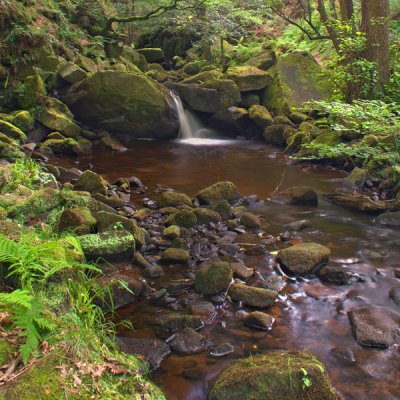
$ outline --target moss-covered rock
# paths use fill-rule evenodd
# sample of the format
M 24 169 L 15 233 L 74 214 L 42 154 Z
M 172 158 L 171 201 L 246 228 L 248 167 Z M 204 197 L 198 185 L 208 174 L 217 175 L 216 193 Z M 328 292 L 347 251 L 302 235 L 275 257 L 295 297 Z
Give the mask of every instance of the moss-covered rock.
M 61 78 L 65 80 L 67 82 L 72 85 L 81 81 L 86 78 L 87 78 L 87 74 L 86 71 L 81 68 L 77 65 L 72 62 L 67 62 L 62 66 L 58 72 Z
M 217 79 L 221 78 L 223 74 L 218 70 L 213 70 L 211 71 L 206 71 L 198 73 L 193 76 L 184 79 L 181 83 L 184 84 L 200 84 L 207 81 L 211 79 L 217 78 Z
M 335 400 L 339 398 L 330 384 L 327 375 L 324 365 L 311 354 L 293 352 L 280 351 L 252 357 L 238 361 L 220 373 L 212 384 L 208 394 L 208 400 L 280 400 L 284 399 L 291 400 Z M 310 385 L 303 384 L 306 377 Z
M 232 208 L 230 204 L 227 200 L 223 199 L 221 200 L 220 200 L 214 204 L 213 209 L 215 211 L 221 216 L 222 220 L 229 220 L 233 215 Z
M 226 181 L 216 183 L 208 187 L 203 189 L 197 193 L 195 197 L 199 200 L 200 204 L 209 205 L 213 206 L 214 205 L 221 200 L 226 200 L 231 203 L 239 199 L 241 196 L 233 182 Z
M 96 219 L 92 215 L 88 208 L 80 207 L 82 208 L 77 208 L 65 209 L 62 213 L 59 219 L 58 226 L 58 230 L 61 232 L 67 230 L 72 230 L 75 234 L 79 235 L 83 235 L 87 234 L 92 233 L 96 224 Z
M 199 316 L 191 315 L 178 314 L 174 314 L 167 317 L 165 319 L 162 323 L 162 328 L 168 330 L 172 330 L 188 328 L 197 329 L 202 328 L 203 324 Z
M 79 136 L 81 130 L 79 126 L 73 121 L 73 115 L 67 106 L 59 100 L 54 98 L 49 97 L 45 97 L 41 99 L 40 105 L 40 109 L 37 115 L 37 120 L 51 130 L 60 132 L 64 135 L 68 137 L 75 137 Z
M 277 261 L 290 272 L 297 275 L 303 275 L 311 273 L 328 263 L 330 254 L 330 250 L 328 247 L 314 243 L 301 243 L 279 251 L 277 257 Z
M 47 155 L 55 154 L 76 155 L 80 155 L 80 150 L 78 142 L 72 138 L 62 138 L 62 134 L 58 134 L 61 136 L 54 135 L 50 138 L 44 141 L 39 148 L 41 152 Z
M 296 205 L 311 206 L 318 206 L 318 196 L 314 189 L 310 187 L 302 186 L 298 186 L 296 187 L 292 187 L 284 190 L 280 192 L 274 197 L 280 201 L 290 204 Z
M 22 108 L 28 109 L 33 107 L 39 103 L 46 95 L 46 88 L 42 77 L 38 74 L 34 74 L 34 75 L 27 77 L 21 86 L 19 91 L 18 102 Z
M 248 228 L 259 228 L 261 224 L 259 218 L 255 215 L 249 212 L 245 212 L 241 215 L 240 220 L 240 224 Z
M 192 211 L 186 210 L 182 210 L 170 215 L 165 222 L 166 225 L 176 225 L 180 227 L 189 228 L 193 227 L 198 223 L 196 215 Z
M 166 239 L 173 240 L 180 237 L 180 233 L 181 233 L 180 227 L 175 225 L 171 225 L 163 230 L 162 234 Z
M 187 263 L 189 259 L 189 254 L 186 250 L 179 248 L 168 248 L 163 253 L 161 258 L 162 262 L 167 263 L 178 264 Z
M 267 127 L 264 131 L 264 137 L 267 143 L 275 145 L 281 147 L 285 146 L 291 134 L 292 134 L 296 131 L 285 124 L 274 124 L 276 125 L 271 125 Z
M 105 180 L 99 175 L 89 170 L 85 170 L 80 176 L 76 182 L 74 186 L 74 190 L 81 191 L 85 191 L 93 194 L 95 193 L 99 193 L 103 195 L 107 195 L 107 184 Z
M 249 118 L 257 124 L 257 125 L 260 129 L 264 130 L 269 126 L 273 124 L 274 124 L 274 120 L 271 114 L 264 106 L 258 105 L 254 105 L 250 107 L 249 112 Z
M 9 122 L 0 119 L 0 132 L 9 137 L 20 142 L 25 142 L 27 138 L 26 137 L 25 133 L 20 129 Z
M 240 91 L 243 92 L 259 90 L 266 88 L 272 81 L 271 75 L 267 72 L 252 66 L 238 66 L 229 68 L 226 74 L 227 78 L 233 80 L 239 88 Z
M 63 98 L 70 107 L 79 120 L 95 128 L 102 128 L 113 134 L 117 133 L 124 134 L 130 139 L 142 138 L 165 139 L 176 138 L 179 128 L 179 123 L 172 96 L 164 87 L 140 73 L 116 71 L 98 71 L 91 76 L 75 85 L 69 90 L 67 96 Z
M 34 119 L 31 114 L 27 111 L 23 110 L 19 110 L 15 111 L 10 114 L 11 120 L 10 122 L 25 133 L 29 132 L 29 131 L 33 130 L 34 126 Z
M 277 293 L 268 289 L 261 288 L 248 286 L 240 283 L 233 283 L 229 289 L 228 294 L 233 301 L 242 302 L 246 305 L 252 307 L 257 307 L 261 308 L 270 307 L 273 303 L 277 297 Z
M 207 262 L 197 270 L 195 278 L 195 287 L 196 291 L 204 295 L 215 295 L 227 289 L 232 280 L 232 270 L 227 262 L 223 262 L 219 260 L 212 260 Z
M 137 49 L 136 51 L 140 54 L 144 56 L 148 63 L 157 63 L 165 61 L 165 56 L 161 48 L 143 48 L 141 49 Z
M 158 204 L 160 208 L 167 207 L 175 207 L 183 205 L 192 206 L 192 202 L 190 198 L 190 197 L 183 193 L 182 193 L 166 191 L 161 194 L 161 195 L 159 199 Z
M 135 240 L 133 234 L 124 230 L 117 230 L 96 234 L 92 234 L 80 236 L 79 239 L 84 253 L 87 258 L 92 259 L 102 258 L 109 259 L 131 258 L 135 247 Z
M 217 212 L 210 209 L 199 207 L 200 208 L 195 208 L 193 211 L 197 218 L 197 222 L 201 225 L 211 223 L 217 223 L 221 221 L 221 217 Z

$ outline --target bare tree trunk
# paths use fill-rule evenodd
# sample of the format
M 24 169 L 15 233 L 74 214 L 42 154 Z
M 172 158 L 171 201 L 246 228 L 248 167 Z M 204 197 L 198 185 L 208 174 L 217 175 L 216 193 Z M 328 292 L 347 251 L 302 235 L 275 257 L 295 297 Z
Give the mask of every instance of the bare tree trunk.
M 389 77 L 389 28 L 388 24 L 390 15 L 390 9 L 389 0 L 362 0 L 362 15 L 365 19 L 361 25 L 365 28 L 365 32 L 367 40 L 366 45 L 366 59 L 376 63 L 378 75 L 378 89 L 382 90 Z
M 341 17 L 343 20 L 350 20 L 352 17 L 354 13 L 354 9 L 353 0 L 339 0 L 340 7 L 340 11 Z

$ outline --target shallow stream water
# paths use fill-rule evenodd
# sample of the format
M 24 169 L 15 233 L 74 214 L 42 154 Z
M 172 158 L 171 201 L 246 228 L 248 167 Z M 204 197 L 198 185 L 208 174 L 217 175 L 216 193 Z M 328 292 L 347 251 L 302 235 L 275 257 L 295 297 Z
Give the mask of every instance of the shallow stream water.
M 324 244 L 332 250 L 331 263 L 341 265 L 365 276 L 366 282 L 341 286 L 323 283 L 317 278 L 289 283 L 280 299 L 268 312 L 276 318 L 275 326 L 268 332 L 259 331 L 246 327 L 235 315 L 238 306 L 229 302 L 219 307 L 212 323 L 201 330 L 202 334 L 215 343 L 231 342 L 235 347 L 235 353 L 224 358 L 214 359 L 205 352 L 191 356 L 170 355 L 152 377 L 161 387 L 169 400 L 205 400 L 209 381 L 223 368 L 239 358 L 276 349 L 305 350 L 311 351 L 325 363 L 333 385 L 345 400 L 389 400 L 400 399 L 400 355 L 398 346 L 383 350 L 362 347 L 357 344 L 352 334 L 347 314 L 348 309 L 361 306 L 380 306 L 400 317 L 400 307 L 387 296 L 390 288 L 400 283 L 394 276 L 394 270 L 400 268 L 400 250 L 390 243 L 399 237 L 399 231 L 381 228 L 373 223 L 374 217 L 335 206 L 321 199 L 317 209 L 279 204 L 266 200 L 275 190 L 295 186 L 311 186 L 320 193 L 334 191 L 342 173 L 317 166 L 292 165 L 280 151 L 260 143 L 234 141 L 136 142 L 131 149 L 124 153 L 96 152 L 86 157 L 54 160 L 61 165 L 85 169 L 89 166 L 109 180 L 136 175 L 151 190 L 159 184 L 193 195 L 200 189 L 218 181 L 232 180 L 243 195 L 257 194 L 263 201 L 253 206 L 251 211 L 260 216 L 267 233 L 275 236 L 285 231 L 284 224 L 305 218 L 313 222 L 311 227 L 297 234 L 296 240 Z M 129 335 L 136 337 L 157 337 L 151 320 L 166 312 L 164 308 L 144 303 L 135 303 L 121 311 L 123 316 L 132 319 L 135 331 Z M 272 256 L 244 256 L 245 265 L 255 268 L 263 277 L 274 274 Z M 173 267 L 164 277 L 148 282 L 158 289 L 172 280 L 186 277 L 184 267 Z M 256 240 L 254 235 L 243 234 L 236 240 L 244 243 Z M 133 196 L 133 202 L 141 201 Z M 273 245 L 268 250 L 277 250 Z

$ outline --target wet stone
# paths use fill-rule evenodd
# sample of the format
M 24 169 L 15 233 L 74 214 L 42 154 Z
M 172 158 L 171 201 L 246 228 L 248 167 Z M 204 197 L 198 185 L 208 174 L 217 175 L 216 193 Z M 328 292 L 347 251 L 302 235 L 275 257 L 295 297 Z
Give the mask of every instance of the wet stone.
M 162 261 L 166 263 L 186 263 L 189 259 L 189 254 L 186 250 L 177 248 L 170 248 L 166 250 L 165 250 L 162 256 Z
M 254 270 L 246 267 L 246 265 L 242 263 L 238 262 L 234 263 L 230 263 L 230 269 L 231 267 L 234 276 L 238 278 L 243 280 L 247 280 L 251 278 L 254 274 Z
M 240 220 L 240 224 L 248 228 L 254 228 L 256 229 L 260 227 L 260 222 L 259 218 L 255 215 L 249 212 L 245 212 L 241 215 Z
M 216 313 L 214 305 L 212 303 L 205 301 L 195 301 L 189 305 L 189 308 L 192 314 L 194 315 L 210 317 L 214 316 Z
M 266 254 L 266 250 L 264 246 L 265 245 L 254 245 L 250 246 L 245 246 L 245 248 L 244 252 L 246 255 L 253 256 L 261 256 L 265 254 Z
M 207 350 L 211 344 L 208 340 L 191 328 L 186 328 L 176 335 L 176 336 L 169 344 L 172 351 L 183 354 L 193 354 L 201 352 Z
M 146 276 L 150 278 L 157 278 L 163 276 L 165 273 L 164 269 L 159 265 L 155 264 L 149 264 L 144 268 L 143 273 Z
M 260 287 L 268 289 L 273 291 L 278 292 L 282 291 L 286 286 L 287 284 L 285 280 L 281 277 L 277 275 L 271 275 L 263 280 L 259 280 L 256 284 L 257 287 Z
M 178 315 L 172 315 L 167 317 L 162 324 L 162 328 L 168 330 L 173 330 L 177 329 L 190 328 L 197 329 L 203 326 L 203 324 L 201 320 L 198 316 L 188 315 L 176 314 Z
M 337 360 L 348 365 L 353 365 L 356 361 L 356 359 L 353 352 L 350 348 L 344 347 L 336 347 L 331 350 L 331 351 Z
M 253 287 L 238 283 L 233 283 L 229 289 L 228 294 L 233 301 L 241 302 L 245 305 L 252 307 L 257 307 L 261 308 L 270 307 L 274 302 L 277 297 L 277 293 L 267 289 Z
M 341 285 L 350 284 L 354 282 L 364 282 L 366 278 L 360 275 L 355 272 L 342 267 L 332 266 L 328 266 L 323 268 L 323 269 L 319 271 L 318 275 L 321 280 L 325 282 L 334 283 Z
M 235 349 L 233 345 L 230 343 L 223 343 L 214 347 L 209 351 L 209 356 L 217 358 L 224 357 L 233 353 L 234 353 Z
M 245 325 L 249 326 L 253 328 L 265 330 L 270 330 L 275 322 L 275 318 L 268 314 L 262 312 L 257 311 L 249 313 L 245 318 L 244 321 Z
M 311 226 L 312 224 L 310 220 L 304 219 L 305 220 L 300 220 L 289 223 L 283 226 L 286 228 L 293 231 L 301 231 Z
M 398 305 L 400 305 L 400 286 L 394 286 L 396 287 L 392 287 L 389 292 L 389 297 Z

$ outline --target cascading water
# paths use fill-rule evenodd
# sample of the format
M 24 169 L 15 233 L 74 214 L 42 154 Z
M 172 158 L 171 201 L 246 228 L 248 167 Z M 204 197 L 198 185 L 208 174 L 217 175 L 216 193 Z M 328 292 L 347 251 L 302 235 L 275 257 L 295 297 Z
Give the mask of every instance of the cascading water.
M 188 110 L 184 108 L 182 102 L 180 98 L 176 93 L 171 91 L 171 94 L 174 100 L 180 124 L 179 138 L 185 141 L 193 142 L 197 139 L 212 139 L 218 137 L 218 132 L 212 129 L 205 127 L 198 117 Z M 201 142 L 204 144 L 204 141 Z

